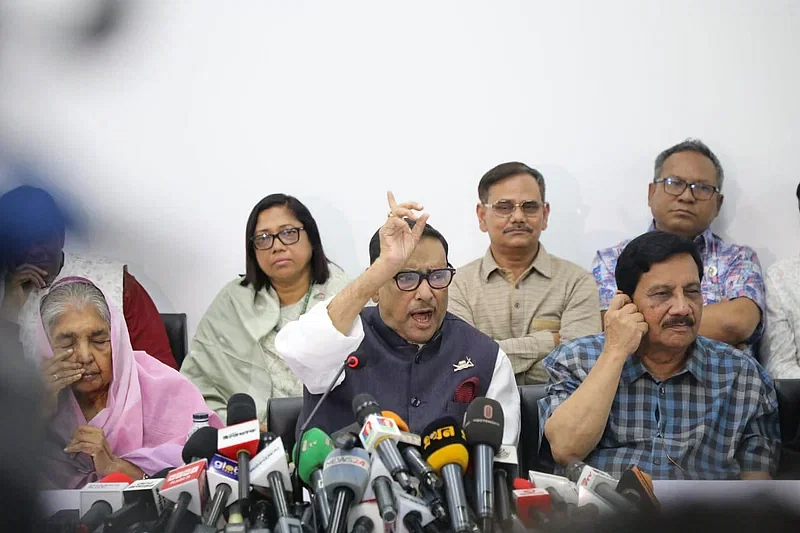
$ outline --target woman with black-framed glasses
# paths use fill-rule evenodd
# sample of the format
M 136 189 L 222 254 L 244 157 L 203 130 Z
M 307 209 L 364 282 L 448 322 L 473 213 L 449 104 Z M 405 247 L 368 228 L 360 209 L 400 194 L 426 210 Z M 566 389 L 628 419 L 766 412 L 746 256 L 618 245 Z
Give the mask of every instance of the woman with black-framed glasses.
M 277 332 L 289 322 L 296 320 L 316 304 L 340 291 L 348 281 L 343 271 L 326 258 L 316 222 L 307 208 L 296 198 L 282 194 L 272 194 L 259 201 L 250 213 L 245 231 L 246 274 L 225 285 L 202 318 L 181 371 L 199 387 L 209 406 L 225 419 L 228 397 L 237 392 L 249 393 L 255 400 L 259 416 L 263 421 L 268 399 L 272 397 L 298 396 L 302 394 L 302 383 L 289 369 L 275 351 L 274 340 Z

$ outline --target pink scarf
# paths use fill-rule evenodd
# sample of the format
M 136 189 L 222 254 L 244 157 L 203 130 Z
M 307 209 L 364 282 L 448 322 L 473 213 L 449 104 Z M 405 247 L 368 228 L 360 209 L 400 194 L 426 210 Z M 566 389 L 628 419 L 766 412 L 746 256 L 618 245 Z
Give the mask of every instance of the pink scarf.
M 162 469 L 182 465 L 181 452 L 192 423 L 192 413 L 208 412 L 212 427 L 223 428 L 223 423 L 217 415 L 207 407 L 199 390 L 184 376 L 144 352 L 133 351 L 124 317 L 105 299 L 111 314 L 112 374 L 107 404 L 88 424 L 103 429 L 113 454 L 136 465 L 150 476 Z M 98 479 L 91 457 L 83 453 L 67 454 L 62 450 L 71 439 L 77 426 L 87 424 L 85 418 L 71 389 L 61 390 L 57 410 L 47 428 L 45 464 L 45 488 L 73 489 Z M 41 336 L 43 342 L 39 352 L 47 359 L 54 355 L 41 324 Z M 71 277 L 60 281 L 54 286 L 87 279 Z

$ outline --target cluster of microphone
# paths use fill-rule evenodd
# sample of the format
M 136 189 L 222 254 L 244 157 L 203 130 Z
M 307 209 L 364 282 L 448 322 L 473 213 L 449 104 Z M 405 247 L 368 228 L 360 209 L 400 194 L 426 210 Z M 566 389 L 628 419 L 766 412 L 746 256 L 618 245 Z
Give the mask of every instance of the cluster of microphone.
M 621 514 L 646 514 L 653 515 L 659 512 L 660 505 L 654 493 L 652 479 L 636 466 L 629 467 L 618 480 L 607 473 L 576 460 L 565 467 L 563 476 L 530 470 L 528 480 L 518 479 L 514 481 L 512 496 L 519 517 L 526 527 L 545 528 L 549 523 L 569 520 L 575 523 L 592 522 L 598 519 Z
M 505 419 L 500 403 L 483 397 L 472 400 L 461 422 L 451 415 L 433 421 L 418 435 L 409 432 L 406 423 L 393 412 L 383 411 L 372 396 L 363 393 L 353 399 L 353 411 L 357 422 L 329 436 L 318 428 L 301 428 L 299 441 L 291 452 L 285 449 L 281 438 L 269 433 L 261 433 L 252 397 L 238 393 L 229 400 L 227 428 L 200 428 L 187 441 L 182 454 L 186 464 L 136 482 L 118 473 L 86 486 L 80 493 L 81 509 L 75 532 L 144 533 L 215 533 L 219 532 L 286 533 L 487 533 L 539 529 L 558 519 L 589 520 L 606 513 L 650 511 L 658 506 L 648 477 L 633 467 L 618 482 L 605 473 L 579 462 L 566 467 L 566 477 L 531 471 L 527 480 L 518 477 L 515 448 L 501 445 Z
M 328 533 L 368 533 L 383 531 L 397 531 L 403 533 L 480 533 L 479 522 L 486 531 L 493 531 L 496 506 L 509 506 L 511 502 L 507 489 L 505 502 L 501 502 L 494 491 L 495 473 L 507 471 L 495 468 L 495 456 L 501 447 L 504 424 L 502 408 L 494 399 L 476 398 L 468 408 L 463 423 L 453 417 L 443 417 L 429 424 L 420 435 L 409 433 L 407 425 L 394 412 L 382 411 L 372 395 L 360 394 L 353 399 L 353 411 L 357 422 L 329 437 L 317 428 L 311 428 L 302 435 L 296 462 L 299 475 L 305 485 L 311 487 L 313 507 L 319 519 L 318 530 Z M 473 460 L 471 474 L 467 476 L 471 456 Z

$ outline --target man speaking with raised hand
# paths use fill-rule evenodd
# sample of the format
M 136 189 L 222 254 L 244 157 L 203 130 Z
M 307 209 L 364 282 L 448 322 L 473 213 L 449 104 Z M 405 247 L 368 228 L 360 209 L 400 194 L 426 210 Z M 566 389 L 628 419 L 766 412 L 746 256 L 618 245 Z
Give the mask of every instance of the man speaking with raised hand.
M 355 356 L 316 415 L 312 425 L 330 433 L 353 423 L 352 399 L 359 393 L 371 393 L 382 408 L 394 411 L 404 419 L 412 432 L 421 432 L 427 424 L 447 414 L 461 420 L 470 402 L 477 397 L 484 396 L 495 399 L 502 405 L 505 416 L 504 444 L 516 444 L 520 423 L 520 402 L 511 362 L 495 341 L 447 311 L 449 286 L 455 273 L 447 258 L 448 245 L 443 235 L 427 224 L 428 214 L 416 215 L 424 208 L 416 202 L 397 203 L 390 191 L 388 197 L 390 211 L 385 222 L 370 240 L 370 267 L 336 296 L 284 327 L 276 337 L 276 349 L 304 384 L 304 403 L 299 425 L 304 421 L 335 377 L 343 361 L 351 355 Z M 371 299 L 378 305 L 365 307 Z

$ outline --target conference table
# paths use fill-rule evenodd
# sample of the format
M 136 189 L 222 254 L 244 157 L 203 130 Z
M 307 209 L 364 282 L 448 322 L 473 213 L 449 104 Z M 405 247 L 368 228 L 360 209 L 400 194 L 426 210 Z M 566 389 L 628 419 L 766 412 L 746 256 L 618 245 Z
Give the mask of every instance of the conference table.
M 752 503 L 766 499 L 791 506 L 796 509 L 800 508 L 800 480 L 746 481 L 693 481 L 663 480 L 654 482 L 655 493 L 661 504 L 663 511 L 668 511 L 678 506 L 693 502 L 713 503 L 730 502 Z M 43 510 L 47 516 L 63 509 L 79 509 L 80 490 L 42 491 Z
M 714 503 L 733 502 L 745 504 L 766 500 L 791 506 L 796 509 L 800 509 L 800 480 L 784 480 L 742 481 L 738 480 L 724 481 L 707 481 L 653 480 L 654 491 L 664 511 L 693 502 Z

